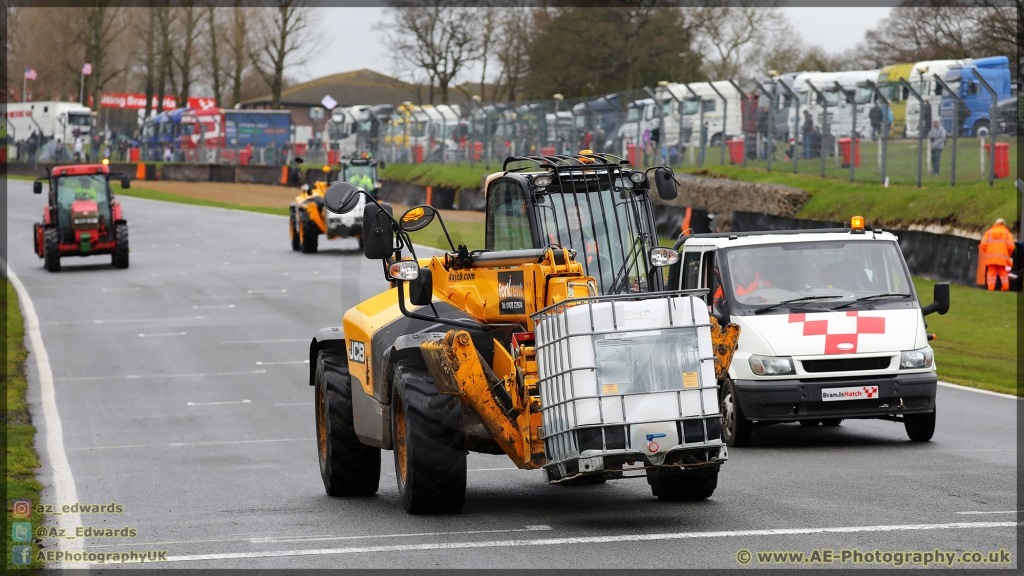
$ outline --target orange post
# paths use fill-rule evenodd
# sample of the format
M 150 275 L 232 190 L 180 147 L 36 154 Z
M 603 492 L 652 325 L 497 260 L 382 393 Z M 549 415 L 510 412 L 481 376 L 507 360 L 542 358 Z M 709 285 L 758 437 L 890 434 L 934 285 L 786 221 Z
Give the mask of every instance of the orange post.
M 283 185 L 288 185 L 289 181 L 289 170 L 288 166 L 282 166 L 281 183 Z
M 426 189 L 426 197 L 425 204 L 428 205 L 432 205 L 431 201 L 432 197 L 432 186 L 427 186 Z
M 137 164 L 136 177 L 137 180 L 145 180 L 145 165 L 146 164 L 142 163 Z

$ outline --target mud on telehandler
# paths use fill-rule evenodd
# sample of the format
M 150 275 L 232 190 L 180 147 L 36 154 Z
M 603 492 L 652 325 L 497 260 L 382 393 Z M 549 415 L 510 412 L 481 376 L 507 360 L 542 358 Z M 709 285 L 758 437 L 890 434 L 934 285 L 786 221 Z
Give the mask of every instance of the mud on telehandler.
M 465 501 L 467 451 L 508 455 L 520 469 L 543 469 L 547 482 L 567 484 L 599 482 L 612 478 L 646 477 L 659 500 L 696 500 L 712 496 L 727 450 L 722 441 L 717 381 L 725 375 L 739 336 L 736 326 L 720 327 L 708 314 L 706 290 L 664 291 L 662 268 L 678 261 L 678 252 L 658 246 L 648 191 L 651 170 L 661 198 L 676 197 L 672 170 L 661 167 L 644 172 L 631 169 L 617 157 L 585 151 L 578 155 L 507 158 L 502 171 L 486 179 L 486 249 L 455 247 L 438 211 L 418 205 L 396 219 L 389 204 L 377 201 L 350 183 L 334 183 L 323 197 L 328 210 L 340 214 L 351 210 L 364 197 L 364 256 L 384 261 L 384 275 L 393 287 L 346 311 L 342 326 L 321 329 L 311 343 L 309 383 L 314 386 L 319 463 L 325 490 L 332 496 L 372 494 L 379 490 L 381 450 L 393 450 L 401 503 L 411 513 L 460 512 Z M 408 233 L 423 229 L 437 218 L 451 250 L 419 259 Z

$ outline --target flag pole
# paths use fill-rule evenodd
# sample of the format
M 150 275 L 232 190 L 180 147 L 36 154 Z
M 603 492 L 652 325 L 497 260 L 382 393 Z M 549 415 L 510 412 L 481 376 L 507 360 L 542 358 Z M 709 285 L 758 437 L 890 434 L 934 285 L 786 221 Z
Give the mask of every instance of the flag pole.
M 23 104 L 26 100 L 27 86 L 27 77 L 24 73 L 23 76 L 23 91 L 22 100 Z
M 81 78 L 80 83 L 80 95 L 79 104 L 84 105 L 83 101 L 84 93 L 84 68 L 83 71 L 80 77 Z

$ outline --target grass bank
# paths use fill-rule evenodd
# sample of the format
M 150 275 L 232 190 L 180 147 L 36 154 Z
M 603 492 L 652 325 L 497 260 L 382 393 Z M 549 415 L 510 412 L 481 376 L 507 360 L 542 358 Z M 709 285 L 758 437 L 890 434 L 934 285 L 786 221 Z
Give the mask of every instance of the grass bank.
M 489 171 L 481 164 L 471 167 L 467 165 L 457 166 L 450 164 L 443 165 L 437 164 L 388 164 L 386 168 L 380 172 L 380 177 L 385 179 L 402 182 L 427 186 L 434 186 L 458 189 L 468 188 L 476 189 L 480 187 L 483 176 L 500 170 L 500 163 L 492 163 L 492 167 Z
M 241 210 L 278 215 L 288 216 L 288 207 L 278 208 L 246 205 L 192 198 L 176 194 L 132 186 L 128 189 L 122 189 L 118 183 L 112 181 L 112 188 L 115 195 L 132 197 L 201 206 Z
M 33 445 L 36 430 L 32 424 L 26 399 L 27 385 L 25 366 L 28 353 L 24 346 L 24 326 L 15 289 L 9 281 L 5 281 L 6 335 L 6 373 L 1 376 L 6 393 L 6 474 L 7 514 L 10 519 L 12 500 L 27 499 L 34 504 L 39 503 L 42 486 L 35 478 L 35 473 L 39 466 L 39 461 Z M 33 542 L 14 541 L 15 521 L 13 517 L 7 525 L 12 527 L 6 531 L 5 563 L 9 573 L 26 567 L 12 564 L 13 546 L 31 545 L 33 558 L 39 547 Z M 43 524 L 41 515 L 33 513 L 31 519 L 32 533 Z M 43 563 L 33 560 L 29 568 L 43 568 Z

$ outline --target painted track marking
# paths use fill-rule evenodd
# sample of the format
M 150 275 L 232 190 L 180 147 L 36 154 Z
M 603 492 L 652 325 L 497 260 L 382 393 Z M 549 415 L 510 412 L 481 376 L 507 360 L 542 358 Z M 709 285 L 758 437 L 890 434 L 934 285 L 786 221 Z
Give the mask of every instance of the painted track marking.
M 269 362 L 257 361 L 255 365 L 278 365 L 301 364 L 308 364 L 310 360 L 306 359 L 305 360 L 285 361 L 273 361 Z
M 242 375 L 265 374 L 267 370 L 253 370 L 255 371 L 233 372 L 201 373 L 173 374 L 126 375 L 92 376 L 64 377 L 53 379 L 56 381 L 98 380 L 123 379 L 183 378 L 205 377 L 216 376 L 237 376 Z
M 185 336 L 187 332 L 183 332 L 163 333 L 138 333 L 140 338 L 162 337 Z
M 241 404 L 247 404 L 252 402 L 248 399 L 245 399 L 240 401 L 230 401 L 208 402 L 188 402 L 186 406 L 203 406 L 218 405 Z
M 230 445 L 251 444 L 272 443 L 302 441 L 312 441 L 316 438 L 291 438 L 289 439 L 242 440 L 228 441 L 186 442 L 151 444 L 121 445 L 99 446 L 72 448 L 67 451 L 83 451 L 113 449 L 142 448 L 163 447 L 211 446 L 222 445 Z
M 1000 393 L 973 387 L 964 386 L 942 381 L 938 381 L 938 385 L 950 388 L 989 395 L 1009 399 L 1022 400 L 1024 397 L 1015 396 L 1008 394 Z
M 25 321 L 32 353 L 35 357 L 41 393 L 42 412 L 45 429 L 44 453 L 50 464 L 53 474 L 52 482 L 55 504 L 78 503 L 76 487 L 64 447 L 61 421 L 57 407 L 53 374 L 40 331 L 40 322 L 29 294 L 14 271 L 3 261 L 7 276 L 17 292 Z M 72 534 L 81 523 L 80 515 L 75 513 L 61 515 L 57 517 L 57 526 Z M 57 539 L 56 547 L 60 550 L 79 552 L 84 548 L 80 539 L 73 540 Z M 65 562 L 55 564 L 57 568 L 67 567 Z
M 310 342 L 312 338 L 306 337 L 308 338 L 275 339 L 257 340 L 235 340 L 221 341 L 220 344 L 245 344 L 268 343 L 298 342 Z

